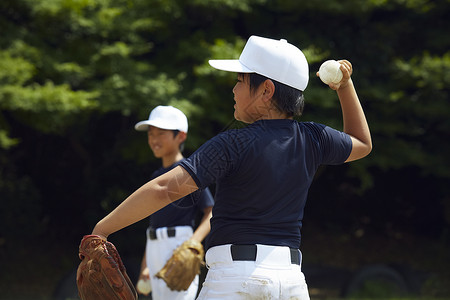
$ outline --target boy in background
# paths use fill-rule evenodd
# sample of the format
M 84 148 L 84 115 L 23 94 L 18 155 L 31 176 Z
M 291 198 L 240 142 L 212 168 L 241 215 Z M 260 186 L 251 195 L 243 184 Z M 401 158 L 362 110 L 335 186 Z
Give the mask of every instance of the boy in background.
M 210 231 L 210 221 L 212 208 L 214 201 L 210 191 L 206 188 L 186 196 L 154 213 L 149 219 L 150 225 L 147 231 L 147 240 L 145 252 L 142 261 L 139 279 L 150 280 L 153 300 L 164 299 L 195 299 L 198 290 L 199 278 L 198 275 L 186 291 L 171 291 L 163 280 L 154 276 L 163 267 L 175 249 L 189 238 L 201 243 Z M 155 157 L 161 159 L 163 166 L 154 172 L 150 179 L 155 178 L 171 170 L 184 160 L 182 153 L 188 130 L 188 121 L 183 112 L 173 106 L 158 106 L 151 111 L 148 119 L 137 123 L 134 128 L 139 131 L 147 131 L 148 139 L 148 144 Z M 194 222 L 200 210 L 204 214 L 197 229 L 193 232 Z M 139 294 L 146 294 L 138 289 Z

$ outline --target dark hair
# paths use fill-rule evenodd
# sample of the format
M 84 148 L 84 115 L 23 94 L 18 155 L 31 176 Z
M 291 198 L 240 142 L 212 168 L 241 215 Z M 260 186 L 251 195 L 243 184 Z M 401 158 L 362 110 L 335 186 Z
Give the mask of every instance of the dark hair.
M 181 152 L 185 149 L 184 148 L 185 141 L 183 142 L 179 145 L 180 152 Z M 172 131 L 174 135 L 174 137 L 176 137 L 180 131 L 178 130 L 172 130 Z
M 288 117 L 299 116 L 303 113 L 304 103 L 304 97 L 302 91 L 292 87 L 286 85 L 277 81 L 256 73 L 248 73 L 250 91 L 253 92 L 267 79 L 271 80 L 274 84 L 275 88 L 274 94 L 272 98 L 274 101 L 273 103 L 280 112 L 286 113 Z

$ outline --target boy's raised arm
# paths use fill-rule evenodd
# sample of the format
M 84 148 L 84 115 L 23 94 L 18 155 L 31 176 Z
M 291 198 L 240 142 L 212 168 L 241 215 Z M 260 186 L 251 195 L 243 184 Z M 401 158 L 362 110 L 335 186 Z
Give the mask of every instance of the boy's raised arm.
M 329 86 L 337 92 L 340 101 L 343 117 L 343 131 L 348 134 L 349 134 L 352 140 L 352 150 L 346 162 L 357 160 L 366 156 L 372 151 L 372 144 L 370 130 L 362 107 L 357 94 L 351 78 L 352 72 L 352 66 L 350 62 L 346 60 L 341 60 L 341 70 L 343 74 L 342 80 L 337 84 L 331 83 Z

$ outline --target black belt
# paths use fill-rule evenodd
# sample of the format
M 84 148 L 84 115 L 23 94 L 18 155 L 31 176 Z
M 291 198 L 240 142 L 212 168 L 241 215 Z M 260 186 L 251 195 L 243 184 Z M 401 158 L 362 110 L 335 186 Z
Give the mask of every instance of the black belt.
M 231 245 L 231 255 L 233 260 L 236 261 L 256 261 L 257 251 L 257 246 L 255 245 L 233 245 L 235 244 Z M 300 251 L 297 249 L 290 248 L 290 252 L 291 262 L 293 264 L 300 265 L 301 258 L 300 257 Z
M 149 228 L 148 232 L 149 234 L 149 239 L 153 240 L 157 239 L 156 230 L 159 228 Z M 176 233 L 176 228 L 174 227 L 168 227 L 166 228 L 167 232 L 167 236 L 170 237 L 175 237 Z

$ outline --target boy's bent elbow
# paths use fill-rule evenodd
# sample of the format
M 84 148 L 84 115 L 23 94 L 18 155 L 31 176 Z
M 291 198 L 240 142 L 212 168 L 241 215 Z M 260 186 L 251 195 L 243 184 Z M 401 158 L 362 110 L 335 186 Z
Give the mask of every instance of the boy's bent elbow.
M 371 144 L 367 144 L 365 149 L 362 154 L 361 158 L 363 158 L 367 156 L 371 153 L 372 149 L 372 144 L 370 143 Z
M 371 141 L 364 143 L 360 141 L 354 139 L 353 143 L 353 147 L 351 152 L 346 162 L 354 161 L 365 157 L 371 153 L 373 147 Z

